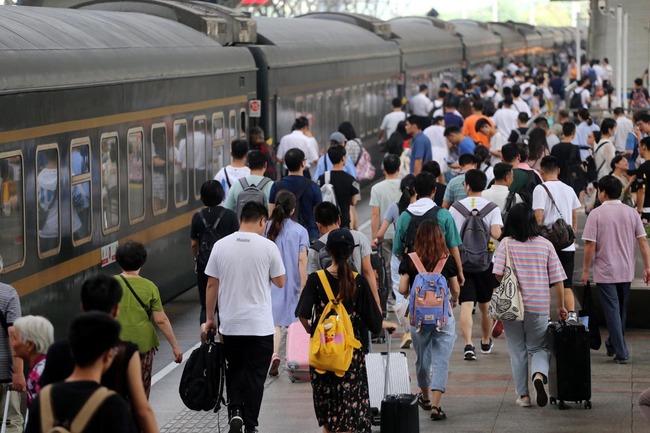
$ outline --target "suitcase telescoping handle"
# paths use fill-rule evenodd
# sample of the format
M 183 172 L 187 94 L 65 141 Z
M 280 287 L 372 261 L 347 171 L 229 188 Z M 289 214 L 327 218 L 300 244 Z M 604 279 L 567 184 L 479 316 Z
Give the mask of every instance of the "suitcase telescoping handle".
M 386 328 L 385 332 L 386 332 L 387 349 L 386 360 L 385 380 L 384 387 L 384 398 L 389 394 L 390 376 L 389 374 L 390 370 L 390 366 L 391 344 L 391 336 L 395 329 L 396 328 Z

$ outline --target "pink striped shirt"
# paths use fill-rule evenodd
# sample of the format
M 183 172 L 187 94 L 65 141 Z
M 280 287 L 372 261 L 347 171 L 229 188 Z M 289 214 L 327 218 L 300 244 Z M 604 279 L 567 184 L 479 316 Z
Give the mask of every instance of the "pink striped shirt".
M 550 286 L 567 278 L 553 245 L 547 240 L 538 236 L 526 242 L 521 242 L 511 238 L 507 238 L 507 243 L 510 255 L 511 265 L 514 269 L 520 285 L 525 311 L 531 313 L 548 315 L 550 304 Z M 498 276 L 503 275 L 506 257 L 505 242 L 501 242 L 494 256 L 494 264 L 493 273 Z

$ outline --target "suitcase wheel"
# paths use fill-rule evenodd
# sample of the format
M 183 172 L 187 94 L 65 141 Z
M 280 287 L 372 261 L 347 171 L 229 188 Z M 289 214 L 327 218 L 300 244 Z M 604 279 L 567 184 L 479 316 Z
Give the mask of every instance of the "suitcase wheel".
M 559 410 L 563 410 L 567 408 L 567 406 L 566 406 L 564 401 L 563 400 L 559 400 L 558 407 Z
M 586 400 L 584 403 L 584 408 L 587 409 L 592 409 L 592 405 L 590 400 Z
M 557 404 L 557 399 L 555 397 L 551 396 L 549 400 L 550 404 L 553 405 Z
M 289 378 L 292 383 L 296 383 L 297 379 L 294 377 L 290 376 Z

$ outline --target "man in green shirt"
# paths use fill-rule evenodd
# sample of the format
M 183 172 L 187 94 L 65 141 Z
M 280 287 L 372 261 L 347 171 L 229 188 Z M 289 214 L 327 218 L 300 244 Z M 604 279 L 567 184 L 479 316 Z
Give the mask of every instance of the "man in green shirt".
M 399 257 L 403 256 L 406 245 L 406 235 L 412 216 L 422 216 L 434 207 L 437 206 L 433 200 L 436 189 L 436 178 L 430 173 L 424 172 L 417 175 L 415 179 L 415 189 L 418 199 L 408 207 L 406 211 L 401 214 L 397 224 L 393 246 L 393 254 Z M 441 229 L 448 248 L 458 267 L 458 281 L 461 286 L 464 284 L 464 278 L 461 259 L 458 247 L 462 242 L 455 223 L 450 213 L 447 209 L 441 208 L 436 212 L 436 220 Z

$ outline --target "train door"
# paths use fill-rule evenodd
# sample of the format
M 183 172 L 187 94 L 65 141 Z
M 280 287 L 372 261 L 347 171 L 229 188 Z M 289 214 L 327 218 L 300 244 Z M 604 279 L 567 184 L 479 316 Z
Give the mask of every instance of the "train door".
M 190 165 L 189 163 L 191 156 L 189 151 L 187 121 L 184 119 L 174 120 L 173 129 L 173 150 L 174 154 L 173 177 L 173 186 L 175 206 L 179 207 L 188 203 L 189 197 L 189 174 L 188 169 Z
M 212 172 L 215 176 L 224 166 L 224 160 L 226 159 L 225 142 L 225 134 L 224 117 L 223 112 L 218 112 L 212 114 Z

